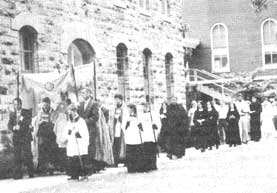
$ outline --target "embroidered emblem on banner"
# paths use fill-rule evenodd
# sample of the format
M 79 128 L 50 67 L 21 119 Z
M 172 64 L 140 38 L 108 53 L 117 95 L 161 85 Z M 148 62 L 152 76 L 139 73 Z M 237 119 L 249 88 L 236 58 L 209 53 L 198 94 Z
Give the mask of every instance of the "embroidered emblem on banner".
M 46 82 L 48 83 L 45 83 L 44 88 L 48 91 L 53 91 L 54 87 L 54 84 L 50 82 Z

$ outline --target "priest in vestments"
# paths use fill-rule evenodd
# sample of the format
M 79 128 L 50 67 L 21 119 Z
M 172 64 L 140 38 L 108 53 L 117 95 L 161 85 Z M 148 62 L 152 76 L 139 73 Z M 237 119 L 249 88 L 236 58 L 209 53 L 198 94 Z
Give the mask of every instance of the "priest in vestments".
M 115 98 L 116 106 L 114 110 L 113 115 L 111 118 L 113 131 L 113 149 L 114 163 L 115 167 L 117 167 L 119 163 L 124 163 L 125 161 L 126 151 L 126 147 L 124 133 L 124 127 L 126 120 L 128 114 L 127 109 L 123 103 L 123 96 L 119 94 L 116 94 L 114 98 Z
M 167 116 L 169 124 L 168 127 L 167 145 L 166 149 L 167 155 L 172 160 L 172 156 L 177 156 L 175 157 L 180 158 L 185 155 L 185 146 L 184 139 L 186 135 L 187 133 L 188 135 L 188 126 L 189 128 L 188 121 L 188 116 L 186 111 L 182 105 L 177 103 L 177 98 L 172 96 L 171 103 L 168 107 L 167 112 Z

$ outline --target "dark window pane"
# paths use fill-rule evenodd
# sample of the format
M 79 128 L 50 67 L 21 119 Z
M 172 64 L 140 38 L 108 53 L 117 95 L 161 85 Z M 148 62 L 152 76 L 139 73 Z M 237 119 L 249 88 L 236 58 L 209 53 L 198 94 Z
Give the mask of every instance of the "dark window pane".
M 265 53 L 265 64 L 271 64 L 271 53 Z
M 223 68 L 227 67 L 227 65 L 228 61 L 227 56 L 222 56 L 222 66 Z
M 272 56 L 272 60 L 274 64 L 277 64 L 277 52 L 273 52 Z

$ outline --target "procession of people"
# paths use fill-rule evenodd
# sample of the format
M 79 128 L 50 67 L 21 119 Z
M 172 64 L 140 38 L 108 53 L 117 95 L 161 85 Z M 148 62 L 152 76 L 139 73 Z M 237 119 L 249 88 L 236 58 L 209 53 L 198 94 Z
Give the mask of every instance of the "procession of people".
M 274 118 L 277 114 L 277 106 L 273 97 L 269 97 L 260 102 L 256 96 L 251 97 L 251 102 L 244 100 L 242 95 L 238 94 L 236 99 L 227 103 L 219 100 L 207 101 L 200 100 L 191 102 L 191 108 L 187 111 L 183 105 L 178 103 L 176 97 L 172 97 L 169 102 L 162 103 L 159 113 L 152 110 L 152 106 L 148 101 L 140 105 L 130 104 L 125 104 L 123 96 L 119 94 L 114 95 L 115 107 L 110 110 L 92 96 L 92 89 L 85 88 L 80 91 L 80 103 L 76 104 L 71 101 L 67 92 L 60 92 L 60 100 L 54 109 L 49 97 L 43 97 L 41 109 L 32 121 L 32 111 L 23 109 L 21 98 L 14 98 L 14 110 L 10 115 L 8 127 L 13 133 L 14 157 L 15 155 L 14 179 L 21 179 L 23 175 L 22 165 L 27 165 L 29 177 L 36 175 L 53 175 L 56 171 L 63 172 L 70 176 L 69 180 L 86 179 L 86 176 L 102 171 L 109 167 L 126 166 L 129 173 L 154 171 L 158 169 L 157 160 L 160 151 L 166 152 L 169 159 L 179 159 L 183 157 L 189 140 L 190 147 L 194 147 L 202 152 L 208 150 L 217 149 L 223 144 L 227 144 L 231 147 L 247 143 L 251 140 L 256 141 L 273 139 L 277 134 L 274 125 Z

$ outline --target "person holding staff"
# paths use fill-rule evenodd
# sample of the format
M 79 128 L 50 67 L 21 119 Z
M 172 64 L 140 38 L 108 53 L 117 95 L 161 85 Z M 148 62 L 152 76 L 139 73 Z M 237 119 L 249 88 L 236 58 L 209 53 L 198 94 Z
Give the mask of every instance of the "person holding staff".
M 8 128 L 13 134 L 13 141 L 15 165 L 13 176 L 14 179 L 21 179 L 23 176 L 22 167 L 24 163 L 27 166 L 28 172 L 30 178 L 34 177 L 34 169 L 33 158 L 31 150 L 32 132 L 32 130 L 30 126 L 31 125 L 32 115 L 31 110 L 28 110 L 22 109 L 22 102 L 20 98 L 16 98 L 13 100 L 14 110 L 9 114 Z
M 83 165 L 84 156 L 88 154 L 89 138 L 89 134 L 87 126 L 85 120 L 78 115 L 77 111 L 77 107 L 73 104 L 71 104 L 68 108 L 68 115 L 69 119 L 66 126 L 67 133 L 66 146 L 66 151 L 68 158 L 68 175 L 70 176 L 70 180 L 79 180 L 80 175 L 81 176 L 86 176 L 87 174 L 85 170 L 84 163 Z

